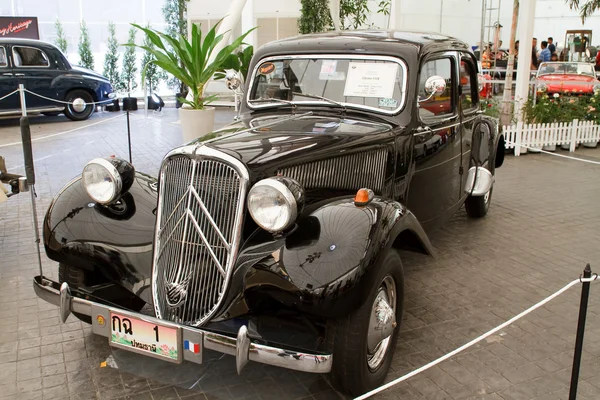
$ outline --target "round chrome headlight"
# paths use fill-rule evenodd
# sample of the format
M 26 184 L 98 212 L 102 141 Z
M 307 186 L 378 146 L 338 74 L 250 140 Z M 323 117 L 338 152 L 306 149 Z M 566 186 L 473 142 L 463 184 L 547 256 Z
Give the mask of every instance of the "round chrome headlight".
M 297 197 L 287 185 L 283 179 L 273 178 L 269 178 L 258 182 L 250 189 L 247 200 L 249 212 L 256 223 L 262 228 L 271 232 L 280 232 L 290 227 L 295 221 L 298 214 L 298 210 Z
M 107 160 L 102 158 L 97 158 L 89 162 L 84 168 L 82 174 L 83 185 L 89 196 L 98 203 L 103 204 L 109 204 L 115 200 L 121 193 L 123 185 L 122 178 L 114 164 Z
M 547 85 L 545 83 L 541 83 L 537 85 L 537 91 L 540 92 L 546 92 L 547 90 Z

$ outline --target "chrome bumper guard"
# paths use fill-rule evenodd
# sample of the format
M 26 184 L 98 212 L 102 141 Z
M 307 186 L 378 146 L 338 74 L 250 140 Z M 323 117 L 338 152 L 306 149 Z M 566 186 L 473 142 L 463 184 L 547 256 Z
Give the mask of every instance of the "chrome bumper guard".
M 60 307 L 59 316 L 63 323 L 72 312 L 92 317 L 92 332 L 109 338 L 111 330 L 97 327 L 93 315 L 107 314 L 111 311 L 119 313 L 125 313 L 152 323 L 177 327 L 181 329 L 184 337 L 191 335 L 201 335 L 203 348 L 235 356 L 238 375 L 249 360 L 266 364 L 309 373 L 328 373 L 332 368 L 333 355 L 311 354 L 286 350 L 253 342 L 245 325 L 240 328 L 235 338 L 162 320 L 139 313 L 135 313 L 107 306 L 103 304 L 72 296 L 68 284 L 64 281 L 61 286 L 56 282 L 49 280 L 42 276 L 35 276 L 33 284 L 35 293 L 39 298 Z M 184 351 L 183 359 L 200 364 L 202 359 L 191 353 Z

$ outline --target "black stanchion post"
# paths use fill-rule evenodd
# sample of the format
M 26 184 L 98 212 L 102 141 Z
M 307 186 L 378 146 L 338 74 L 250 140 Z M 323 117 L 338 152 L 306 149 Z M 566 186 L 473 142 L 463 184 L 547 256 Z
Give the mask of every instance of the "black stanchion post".
M 32 150 L 31 132 L 28 120 L 24 84 L 19 84 L 20 98 L 22 114 L 20 121 L 20 126 L 22 138 L 23 153 L 27 184 L 28 189 L 30 193 L 34 233 L 40 275 L 43 276 L 41 259 L 41 255 L 39 247 L 40 243 L 39 227 L 37 215 L 35 185 L 35 177 L 34 162 Z
M 590 282 L 583 282 L 582 287 L 578 323 L 576 338 L 572 371 L 570 387 L 569 400 L 575 400 L 577 395 L 578 382 L 579 376 L 583 344 L 587 311 L 590 287 Z M 583 274 L 583 278 L 588 278 L 592 277 L 590 264 L 588 263 L 585 268 Z
M 129 161 L 131 164 L 132 162 L 131 141 L 130 128 L 130 113 L 128 108 L 126 112 L 127 118 L 127 125 L 128 141 Z

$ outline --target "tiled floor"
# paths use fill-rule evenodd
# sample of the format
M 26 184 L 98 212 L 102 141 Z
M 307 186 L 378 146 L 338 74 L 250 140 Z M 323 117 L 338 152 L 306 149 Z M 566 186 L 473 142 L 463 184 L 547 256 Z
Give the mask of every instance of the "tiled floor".
M 388 380 L 398 377 L 458 347 L 509 318 L 578 277 L 587 262 L 600 272 L 600 197 L 599 166 L 542 155 L 510 156 L 498 172 L 490 214 L 483 220 L 469 220 L 462 209 L 445 226 L 430 237 L 439 254 L 437 259 L 402 253 L 406 276 L 406 308 L 400 339 Z M 107 399 L 118 398 L 141 399 L 261 399 L 340 398 L 323 378 L 252 363 L 237 377 L 233 357 L 210 354 L 211 361 L 199 366 L 186 363 L 178 367 L 110 348 L 105 338 L 92 336 L 89 328 L 71 317 L 67 324 L 59 324 L 56 309 L 35 297 L 30 279 L 38 273 L 33 245 L 29 196 L 23 193 L 0 206 L 0 399 Z M 576 287 L 552 302 L 471 349 L 379 395 L 391 399 L 567 399 L 580 289 Z M 114 154 L 127 158 L 126 117 L 113 114 L 96 114 L 91 120 L 79 123 L 66 122 L 64 117 L 32 119 L 40 221 L 52 196 L 92 158 Z M 162 156 L 182 141 L 175 110 L 167 109 L 161 114 L 150 113 L 147 120 L 140 111 L 131 116 L 133 160 L 138 170 L 156 174 Z M 592 286 L 578 399 L 600 399 L 600 320 L 598 316 L 600 286 Z M 13 172 L 22 172 L 20 139 L 17 121 L 0 121 L 0 152 Z M 578 150 L 576 154 L 600 161 L 600 149 Z M 56 264 L 43 257 L 46 275 L 56 278 Z M 219 126 L 231 119 L 233 112 L 218 112 Z

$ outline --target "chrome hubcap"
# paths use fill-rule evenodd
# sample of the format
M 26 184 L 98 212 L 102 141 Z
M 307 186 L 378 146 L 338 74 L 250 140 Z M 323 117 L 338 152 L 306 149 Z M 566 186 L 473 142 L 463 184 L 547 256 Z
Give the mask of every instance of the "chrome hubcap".
M 72 101 L 72 107 L 75 112 L 83 112 L 87 106 L 87 103 L 81 98 L 77 98 Z
M 372 306 L 367 338 L 367 363 L 370 370 L 375 371 L 380 367 L 384 360 L 388 350 L 393 332 L 397 325 L 396 318 L 396 302 L 397 295 L 395 282 L 391 275 L 387 275 L 380 284 L 379 290 Z

